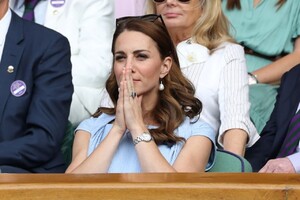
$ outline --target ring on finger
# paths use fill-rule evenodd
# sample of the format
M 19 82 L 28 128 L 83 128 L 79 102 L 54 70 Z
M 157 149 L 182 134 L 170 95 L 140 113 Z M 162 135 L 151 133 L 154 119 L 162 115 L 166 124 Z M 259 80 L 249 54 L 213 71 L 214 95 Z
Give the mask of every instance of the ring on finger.
M 132 97 L 134 99 L 137 95 L 137 93 L 135 92 L 131 92 L 130 97 Z

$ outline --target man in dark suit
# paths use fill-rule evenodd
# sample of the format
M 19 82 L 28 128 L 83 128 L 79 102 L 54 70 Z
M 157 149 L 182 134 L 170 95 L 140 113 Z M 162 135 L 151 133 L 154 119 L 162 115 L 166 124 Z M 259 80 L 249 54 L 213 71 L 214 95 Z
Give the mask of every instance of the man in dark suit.
M 299 116 L 300 103 L 300 65 L 298 65 L 285 74 L 282 78 L 275 106 L 270 118 L 263 130 L 261 134 L 261 138 L 257 141 L 257 143 L 247 150 L 245 157 L 252 165 L 254 171 L 273 173 L 300 173 L 300 164 L 299 139 L 294 138 L 295 148 L 294 152 L 284 156 L 281 156 L 290 124 L 292 120 L 295 116 Z M 298 118 L 294 130 L 297 135 L 300 131 L 299 126 L 299 117 Z
M 44 27 L 22 19 L 8 9 L 8 0 L 0 0 L 0 89 L 1 93 L 0 102 L 0 169 L 2 173 L 53 173 L 64 172 L 65 167 L 63 156 L 60 150 L 66 129 L 73 89 L 71 72 L 70 51 L 70 47 L 67 39 L 56 32 Z

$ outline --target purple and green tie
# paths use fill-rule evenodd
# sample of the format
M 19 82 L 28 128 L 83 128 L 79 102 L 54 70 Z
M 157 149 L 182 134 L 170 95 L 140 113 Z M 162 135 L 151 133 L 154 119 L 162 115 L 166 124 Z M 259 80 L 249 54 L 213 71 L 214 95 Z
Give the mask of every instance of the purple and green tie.
M 28 20 L 30 21 L 34 21 L 34 9 L 36 5 L 37 5 L 40 0 L 25 0 L 24 3 L 25 8 L 23 16 L 23 18 Z
M 281 148 L 277 157 L 280 158 L 288 156 L 296 152 L 296 149 L 299 143 L 300 137 L 300 109 L 292 119 L 289 126 L 288 131 Z

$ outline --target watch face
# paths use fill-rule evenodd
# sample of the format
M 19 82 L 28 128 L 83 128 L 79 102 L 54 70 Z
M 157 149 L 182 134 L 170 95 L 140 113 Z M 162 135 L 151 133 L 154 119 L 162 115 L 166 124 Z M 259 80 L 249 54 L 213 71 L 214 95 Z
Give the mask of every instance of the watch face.
M 249 85 L 255 84 L 256 82 L 254 78 L 250 76 L 249 75 L 248 81 Z
M 150 141 L 152 139 L 151 135 L 147 133 L 143 133 L 142 138 L 144 141 Z

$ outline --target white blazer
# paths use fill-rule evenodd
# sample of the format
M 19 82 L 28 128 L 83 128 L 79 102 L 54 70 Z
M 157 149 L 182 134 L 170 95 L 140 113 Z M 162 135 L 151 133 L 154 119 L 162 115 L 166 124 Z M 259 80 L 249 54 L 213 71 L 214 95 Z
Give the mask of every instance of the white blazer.
M 44 26 L 56 30 L 68 38 L 71 48 L 72 73 L 73 77 L 74 91 L 69 120 L 74 124 L 77 124 L 84 119 L 88 117 L 97 110 L 100 103 L 101 96 L 101 92 L 104 86 L 112 65 L 112 57 L 111 50 L 112 38 L 115 27 L 114 8 L 114 1 L 108 0 L 64 0 L 64 4 L 62 6 L 58 7 L 51 5 L 51 0 L 48 0 L 47 5 L 46 13 L 44 21 Z M 16 0 L 11 0 L 10 4 L 12 8 Z
M 249 112 L 250 108 L 249 95 L 249 89 L 247 75 L 247 70 L 243 47 L 236 44 L 226 42 L 221 45 L 212 53 L 205 47 L 189 39 L 181 42 L 177 46 L 177 51 L 180 63 L 181 70 L 185 75 L 194 85 L 196 89 L 195 95 L 200 99 L 203 105 L 203 109 L 200 115 L 201 119 L 211 125 L 215 132 L 219 133 L 217 139 L 218 143 L 223 147 L 223 142 L 222 137 L 227 130 L 234 129 L 241 129 L 247 132 L 249 137 L 247 147 L 251 146 L 260 138 L 254 125 L 250 119 Z

